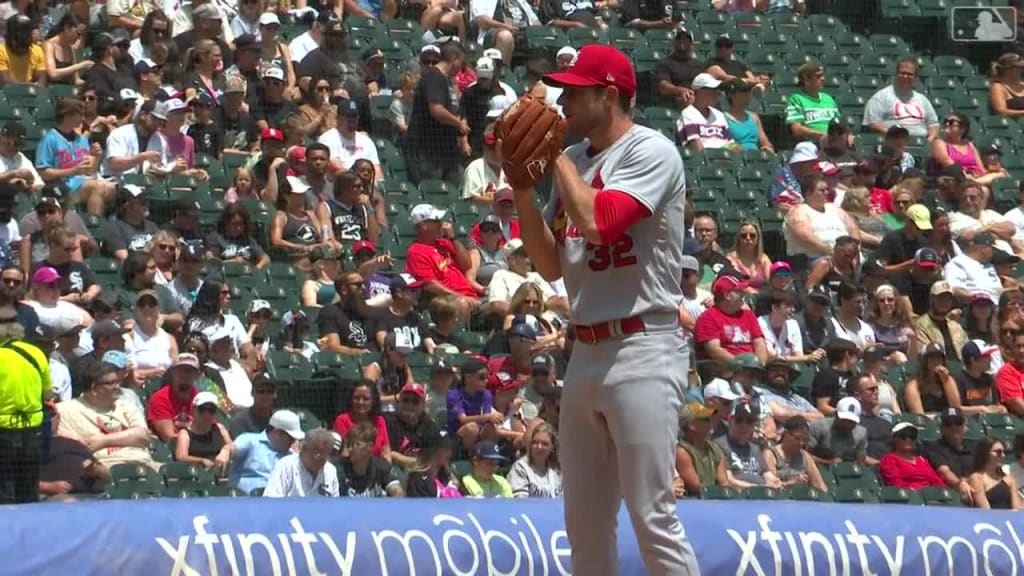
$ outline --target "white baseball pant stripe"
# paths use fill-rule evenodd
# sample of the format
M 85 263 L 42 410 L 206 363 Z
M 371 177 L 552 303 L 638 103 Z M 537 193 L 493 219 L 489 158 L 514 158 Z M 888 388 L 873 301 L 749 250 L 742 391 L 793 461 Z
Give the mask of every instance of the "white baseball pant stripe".
M 566 525 L 572 552 L 573 573 L 580 576 L 614 576 L 618 574 L 616 527 L 620 501 L 624 498 L 645 567 L 651 576 L 700 576 L 699 567 L 693 550 L 676 515 L 676 501 L 672 488 L 679 413 L 686 389 L 685 376 L 680 370 L 678 361 L 685 342 L 677 329 L 653 334 L 636 334 L 591 345 L 576 342 L 566 374 L 560 412 L 560 457 L 562 461 Z

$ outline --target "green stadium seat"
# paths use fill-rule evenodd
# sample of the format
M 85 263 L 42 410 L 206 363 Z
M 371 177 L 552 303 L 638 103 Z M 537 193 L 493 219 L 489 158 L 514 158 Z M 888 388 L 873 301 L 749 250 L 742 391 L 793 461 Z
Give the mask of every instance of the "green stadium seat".
M 918 0 L 917 4 L 919 8 L 921 16 L 927 18 L 936 18 L 943 19 L 947 18 L 950 12 L 950 5 L 948 0 Z
M 927 505 L 958 507 L 962 506 L 962 502 L 959 493 L 953 491 L 947 488 L 931 487 L 920 489 L 919 493 Z
M 282 350 L 272 350 L 268 353 L 267 364 L 268 370 L 273 374 L 280 370 L 291 369 L 302 369 L 312 374 L 313 368 L 312 363 L 300 354 L 290 352 Z
M 254 497 L 262 497 L 263 494 L 265 489 L 263 488 L 254 488 L 254 489 L 250 491 L 249 496 Z
M 196 489 L 204 489 L 216 485 L 216 478 L 213 473 L 193 464 L 182 462 L 170 462 L 163 465 L 160 471 L 164 479 L 164 483 L 167 488 Z
M 873 490 L 857 486 L 837 486 L 833 495 L 835 502 L 840 503 L 878 503 L 879 499 L 877 493 Z
M 556 50 L 569 42 L 565 35 L 560 29 L 546 26 L 530 26 L 526 28 L 526 43 L 530 50 L 547 50 L 545 51 Z
M 732 500 L 742 498 L 741 493 L 734 488 L 717 486 L 702 486 L 701 498 L 707 500 Z
M 457 196 L 459 192 L 457 188 L 447 182 L 440 180 L 428 180 L 420 181 L 419 189 L 420 193 L 425 201 L 441 205 L 446 205 Z
M 868 40 L 870 42 L 869 46 L 872 52 L 886 56 L 893 57 L 901 57 L 909 52 L 907 45 L 898 36 L 883 34 L 872 34 Z M 888 72 L 892 74 L 893 70 Z
M 606 40 L 598 30 L 590 27 L 584 27 L 580 28 L 571 28 L 568 30 L 567 39 L 570 45 L 578 48 L 591 43 L 602 43 L 602 40 Z
M 161 497 L 166 498 L 186 499 L 199 498 L 203 498 L 208 496 L 207 488 L 199 486 L 175 486 L 165 488 L 161 493 Z
M 173 461 L 173 456 L 167 444 L 155 439 L 149 441 L 148 449 L 155 462 L 162 463 Z
M 620 29 L 609 29 L 609 39 L 610 43 L 618 48 L 623 49 L 628 52 L 636 47 L 644 44 L 643 36 L 635 30 L 630 28 L 624 28 Z
M 390 38 L 400 40 L 411 46 L 412 42 L 418 40 L 422 37 L 424 32 L 422 27 L 418 23 L 411 20 L 398 18 L 400 19 L 392 19 L 384 22 L 384 26 Z
M 468 460 L 459 460 L 451 462 L 450 471 L 455 477 L 460 479 L 472 472 L 472 462 Z
M 160 475 L 150 467 L 140 463 L 124 463 L 115 465 L 110 468 L 111 483 L 120 487 L 129 487 L 135 491 L 155 494 L 159 492 L 163 483 Z
M 862 73 L 867 75 L 871 75 L 887 77 L 893 73 L 894 68 L 894 64 L 891 58 L 883 54 L 866 54 L 861 56 L 859 61 Z
M 887 504 L 900 504 L 923 505 L 924 500 L 920 493 L 916 491 L 903 488 L 889 486 L 885 486 L 880 488 L 878 492 L 880 501 Z
M 762 46 L 766 51 L 770 51 L 779 54 L 783 54 L 789 52 L 791 47 L 796 47 L 793 43 L 793 39 L 790 34 L 783 32 L 763 31 L 761 37 Z
M 206 490 L 208 496 L 213 497 L 225 497 L 236 498 L 247 497 L 250 495 L 236 488 L 228 486 L 215 486 Z
M 784 497 L 783 491 L 765 486 L 754 486 L 743 489 L 743 497 L 748 500 L 778 500 Z
M 313 362 L 318 372 L 325 371 L 330 372 L 340 378 L 345 379 L 358 379 L 361 373 L 358 360 L 352 357 L 346 356 L 335 352 L 325 351 L 321 351 L 314 356 Z
M 842 22 L 833 16 L 828 14 L 810 14 L 805 18 L 811 30 L 818 32 L 822 32 L 831 33 L 837 30 L 846 30 Z
M 127 485 L 123 486 L 109 485 L 101 496 L 101 499 L 136 500 L 156 498 L 161 492 L 153 493 L 138 490 L 135 486 Z
M 856 55 L 870 51 L 871 47 L 866 38 L 862 35 L 851 32 L 844 32 L 832 35 L 838 49 L 844 53 L 850 55 Z
M 871 75 L 860 74 L 850 78 L 850 86 L 858 93 L 863 93 L 865 98 L 869 98 L 877 90 L 884 86 L 885 82 L 878 77 Z
M 976 73 L 969 63 L 969 62 L 960 57 L 948 55 L 936 55 L 933 59 L 940 75 L 959 77 L 957 78 L 974 76 Z
M 828 502 L 832 500 L 828 492 L 823 492 L 808 485 L 797 485 L 789 488 L 783 491 L 783 497 L 792 500 Z

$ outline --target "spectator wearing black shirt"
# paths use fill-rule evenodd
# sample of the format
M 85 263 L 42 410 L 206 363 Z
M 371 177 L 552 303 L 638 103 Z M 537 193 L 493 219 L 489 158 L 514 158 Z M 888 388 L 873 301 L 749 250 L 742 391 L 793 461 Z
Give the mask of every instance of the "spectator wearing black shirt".
M 336 303 L 321 308 L 317 320 L 320 334 L 324 341 L 321 348 L 326 351 L 331 351 L 350 356 L 357 356 L 369 353 L 368 344 L 371 343 L 367 335 L 369 323 L 365 313 L 365 305 L 363 297 L 363 279 L 358 273 L 346 273 L 337 278 L 335 286 L 339 299 Z
M 907 298 L 915 315 L 920 315 L 928 312 L 931 286 L 941 278 L 943 270 L 940 257 L 933 249 L 925 247 L 914 252 L 910 261 L 911 265 L 908 270 L 890 276 L 891 284 L 897 288 L 902 298 Z
M 923 452 L 929 462 L 950 489 L 958 490 L 963 500 L 970 502 L 973 490 L 966 480 L 972 471 L 976 442 L 965 440 L 967 427 L 965 417 L 959 408 L 950 407 L 941 413 L 940 422 L 941 438 L 925 446 Z
M 998 392 L 993 377 L 989 372 L 991 365 L 991 357 L 999 350 L 998 346 L 991 345 L 981 340 L 970 340 L 961 348 L 961 357 L 963 361 L 963 369 L 954 374 L 962 404 L 962 411 L 967 414 L 1006 413 L 1006 408 L 1000 404 Z
M 915 255 L 918 250 L 924 247 L 924 233 L 932 231 L 931 217 L 928 208 L 921 204 L 914 204 L 905 208 L 903 220 L 904 224 L 903 229 L 890 231 L 883 236 L 875 256 L 884 262 L 886 273 L 901 273 L 908 272 L 915 264 Z
M 82 261 L 80 239 L 76 234 L 64 225 L 58 225 L 51 228 L 48 242 L 49 246 L 49 256 L 33 268 L 33 272 L 40 267 L 45 266 L 54 268 L 60 275 L 59 285 L 62 300 L 66 300 L 85 307 L 100 294 L 101 290 L 95 275 L 89 266 Z
M 120 29 L 99 34 L 94 41 L 93 54 L 94 65 L 83 77 L 85 84 L 95 89 L 98 95 L 104 98 L 118 98 L 122 89 L 128 88 L 136 89 L 135 83 L 131 70 L 126 74 L 118 67 L 118 63 L 127 52 L 131 38 Z
M 198 202 L 189 198 L 184 198 L 175 202 L 172 209 L 172 216 L 171 220 L 164 228 L 171 232 L 181 241 L 202 245 L 203 233 L 200 228 L 199 215 L 199 206 Z
M 274 405 L 277 397 L 276 388 L 276 382 L 265 374 L 261 374 L 253 379 L 252 385 L 253 389 L 253 402 L 252 406 L 235 411 L 232 415 L 228 426 L 229 434 L 233 440 L 244 433 L 261 433 L 268 427 L 270 418 L 274 411 Z
M 860 354 L 859 348 L 854 342 L 842 339 L 833 339 L 826 350 L 829 366 L 821 370 L 815 377 L 812 383 L 811 397 L 817 409 L 827 417 L 834 416 L 839 399 L 846 395 L 847 384 L 852 375 Z
M 420 297 L 422 284 L 409 274 L 401 273 L 393 277 L 391 284 L 391 303 L 386 307 L 376 311 L 373 318 L 374 340 L 379 349 L 383 349 L 385 339 L 388 334 L 402 334 L 413 348 L 432 353 L 434 342 L 429 341 L 428 326 L 421 315 L 414 309 Z
M 286 118 L 298 111 L 297 106 L 285 97 L 286 83 L 284 71 L 277 67 L 271 66 L 264 71 L 261 83 L 249 95 L 250 113 L 259 129 L 282 127 Z
M 211 40 L 218 44 L 222 58 L 226 61 L 231 61 L 232 53 L 229 45 L 220 37 L 223 30 L 220 11 L 213 2 L 205 2 L 201 5 L 197 6 L 193 3 L 192 15 L 193 29 L 173 37 L 174 42 L 179 54 L 184 54 L 200 40 Z
M 224 72 L 228 83 L 234 78 L 240 78 L 250 85 L 258 84 L 260 80 L 260 69 L 261 48 L 258 37 L 251 34 L 245 34 L 235 38 L 235 50 L 233 54 L 233 65 Z
M 440 441 L 439 429 L 426 413 L 426 392 L 423 384 L 414 383 L 404 385 L 399 394 L 397 411 L 385 413 L 385 419 L 390 444 L 392 464 L 408 470 L 412 467 L 421 451 L 434 445 Z
M 670 28 L 674 26 L 674 3 L 670 0 L 623 0 L 620 4 L 619 10 L 620 20 L 624 26 L 642 31 L 654 28 Z
M 148 219 L 149 202 L 145 194 L 145 190 L 138 186 L 132 185 L 123 185 L 118 188 L 117 196 L 118 212 L 117 216 L 108 222 L 104 234 L 104 248 L 107 253 L 122 261 L 126 259 L 130 251 L 145 251 L 150 240 L 159 230 L 155 223 Z
M 220 159 L 224 145 L 223 131 L 213 120 L 213 112 L 216 102 L 205 92 L 200 92 L 190 103 L 192 107 L 194 118 L 187 132 L 194 142 L 196 155 L 203 154 Z
M 838 118 L 829 123 L 826 134 L 819 143 L 819 160 L 830 162 L 839 169 L 839 178 L 848 179 L 853 176 L 855 167 L 863 161 L 861 155 L 852 147 L 849 126 Z
M 681 110 L 694 103 L 694 92 L 692 88 L 692 83 L 695 77 L 704 71 L 705 65 L 693 55 L 693 37 L 691 32 L 680 25 L 677 29 L 673 46 L 673 52 L 664 60 L 658 63 L 655 69 L 654 75 L 657 82 L 658 92 L 663 98 L 672 98 Z
M 260 132 L 260 158 L 253 166 L 252 171 L 255 189 L 262 190 L 262 198 L 269 203 L 276 202 L 280 187 L 285 185 L 287 161 L 285 155 L 284 135 L 282 131 L 276 128 L 262 128 Z
M 539 8 L 539 16 L 544 25 L 567 29 L 574 28 L 600 28 L 602 24 L 598 15 L 594 0 L 541 0 Z
M 334 88 L 334 97 L 353 100 L 365 107 L 368 100 L 368 92 L 365 80 L 365 73 L 360 62 L 349 53 L 347 47 L 347 34 L 345 26 L 340 20 L 332 20 L 322 25 L 323 39 L 319 47 L 311 51 L 299 62 L 296 73 L 299 78 L 310 77 L 327 79 Z
M 877 466 L 880 458 L 890 451 L 890 445 L 892 430 L 892 424 L 888 419 L 880 414 L 880 401 L 879 386 L 871 375 L 866 373 L 860 373 L 850 378 L 848 382 L 846 391 L 848 395 L 857 399 L 860 403 L 861 408 L 860 425 L 864 427 L 867 433 L 867 446 L 864 464 L 871 466 Z M 881 348 L 875 347 L 864 353 L 866 357 L 870 354 L 878 354 L 882 352 Z
M 706 64 L 706 71 L 720 81 L 727 82 L 734 80 L 740 80 L 753 90 L 755 94 L 762 93 L 767 88 L 771 78 L 764 74 L 756 74 L 745 64 L 734 57 L 734 41 L 726 33 L 716 38 L 714 46 L 715 50 L 714 55 Z
M 476 156 L 483 153 L 483 135 L 488 124 L 494 120 L 489 115 L 492 100 L 496 97 L 504 97 L 505 105 L 511 105 L 516 99 L 515 91 L 506 84 L 500 81 L 500 73 L 501 67 L 491 58 L 486 56 L 479 58 L 476 64 L 477 80 L 463 91 L 460 101 L 460 113 L 469 125 L 469 142 Z
M 800 329 L 803 342 L 804 351 L 825 350 L 835 336 L 834 328 L 826 313 L 831 303 L 831 296 L 827 288 L 823 286 L 816 286 L 809 291 L 804 300 L 805 307 L 795 318 Z
M 463 66 L 464 52 L 461 46 L 453 42 L 447 42 L 441 48 L 442 58 L 440 62 L 424 70 L 415 92 L 413 107 L 406 143 L 406 155 L 410 179 L 416 183 L 426 179 L 435 179 L 457 181 L 461 175 L 461 156 L 470 152 L 467 136 L 470 130 L 468 123 L 457 115 L 457 97 L 452 78 Z
M 348 456 L 336 465 L 340 496 L 368 498 L 383 497 L 403 497 L 404 491 L 400 482 L 392 469 L 390 462 L 381 457 L 372 455 L 378 432 L 372 423 L 361 422 L 352 426 L 344 438 Z
M 227 79 L 221 101 L 221 105 L 217 107 L 214 114 L 215 122 L 221 132 L 223 141 L 223 151 L 235 154 L 249 154 L 254 150 L 259 139 L 259 131 L 255 121 L 249 113 L 242 109 L 246 94 L 246 81 L 238 77 Z

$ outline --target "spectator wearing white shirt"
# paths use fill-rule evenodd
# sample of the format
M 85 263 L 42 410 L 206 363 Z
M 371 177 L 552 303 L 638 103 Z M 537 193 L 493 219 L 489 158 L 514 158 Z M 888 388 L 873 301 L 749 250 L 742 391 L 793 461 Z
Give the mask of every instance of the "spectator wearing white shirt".
M 918 76 L 918 64 L 914 57 L 904 57 L 897 62 L 896 75 L 892 84 L 879 90 L 870 98 L 865 107 L 862 124 L 871 132 L 884 135 L 890 127 L 897 125 L 904 126 L 913 137 L 925 137 L 930 141 L 935 139 L 939 132 L 939 121 L 935 109 L 927 97 L 914 89 Z
M 991 296 L 994 301 L 998 301 L 1002 291 L 1002 283 L 992 262 L 996 250 L 995 246 L 996 242 L 992 234 L 985 232 L 980 232 L 973 235 L 969 245 L 962 254 L 953 258 L 945 265 L 944 272 L 945 279 L 953 289 L 953 294 L 960 302 L 967 303 L 971 301 L 973 294 L 982 292 Z
M 34 299 L 29 301 L 39 318 L 39 323 L 59 334 L 66 332 L 78 326 L 91 326 L 94 319 L 83 309 L 69 301 L 60 299 L 60 285 L 61 275 L 53 268 L 49 266 L 41 266 L 33 273 L 31 290 Z
M 462 199 L 473 204 L 488 205 L 493 204 L 497 191 L 510 188 L 502 169 L 496 146 L 497 139 L 491 128 L 484 133 L 483 142 L 483 155 L 469 163 L 464 172 Z
M 531 282 L 537 285 L 542 293 L 544 309 L 568 312 L 568 301 L 557 296 L 550 284 L 537 273 L 533 271 L 532 263 L 521 239 L 514 239 L 505 244 L 504 250 L 507 269 L 495 271 L 487 287 L 487 307 L 490 312 L 502 318 L 509 313 L 509 307 L 513 296 L 520 287 L 527 282 Z
M 107 139 L 106 149 L 101 168 L 101 175 L 108 177 L 113 177 L 128 174 L 144 173 L 150 164 L 157 163 L 162 159 L 156 140 L 160 139 L 157 134 L 158 120 L 153 114 L 156 102 L 151 100 L 142 104 L 132 123 L 121 126 L 111 131 Z M 140 145 L 140 141 L 146 141 L 145 151 Z M 153 142 L 154 149 L 150 149 L 149 142 Z
M 1019 255 L 1024 254 L 1024 244 L 1014 239 L 1016 228 L 1014 224 L 996 211 L 983 208 L 985 195 L 978 184 L 967 182 L 963 187 L 960 195 L 958 211 L 950 213 L 950 229 L 953 237 L 963 243 L 972 239 L 974 235 L 983 232 L 988 232 L 992 236 L 995 248 L 1008 252 L 1015 253 Z
M 335 439 L 330 431 L 320 429 L 309 431 L 302 441 L 300 452 L 296 454 L 291 454 L 280 459 L 274 467 L 263 494 L 264 497 L 339 497 L 339 487 L 337 469 L 327 460 L 331 455 Z
M 1018 241 L 1024 241 L 1024 181 L 1018 188 L 1017 200 L 1019 205 L 1003 214 L 1004 218 L 1014 224 L 1016 230 L 1013 238 Z
M 812 361 L 811 355 L 805 355 L 803 347 L 803 340 L 799 325 L 793 316 L 796 308 L 794 295 L 791 291 L 777 290 L 771 290 L 767 297 L 767 303 L 769 307 L 769 313 L 763 315 L 758 318 L 768 352 L 770 357 L 777 357 L 790 362 L 797 362 Z
M 324 132 L 317 140 L 329 148 L 331 161 L 338 164 L 344 170 L 350 170 L 355 160 L 366 159 L 373 164 L 375 173 L 376 181 L 383 179 L 383 175 L 377 149 L 371 137 L 365 132 L 357 131 L 359 116 L 358 104 L 351 100 L 343 100 L 338 107 L 338 127 Z
M 862 351 L 874 344 L 876 340 L 873 328 L 861 318 L 864 302 L 866 296 L 862 288 L 844 280 L 837 289 L 838 305 L 831 320 L 836 339 L 846 340 L 855 343 Z
M 323 25 L 337 18 L 331 10 L 324 10 L 320 12 L 310 11 L 303 15 L 301 21 L 309 26 L 308 30 L 291 41 L 288 46 L 293 63 L 299 63 L 311 52 L 320 47 L 323 41 Z
M 714 303 L 711 293 L 698 287 L 701 275 L 701 267 L 699 261 L 693 255 L 684 255 L 681 262 L 683 299 L 680 305 L 679 314 L 680 325 L 688 345 L 683 349 L 682 372 L 688 375 L 694 366 L 692 353 L 695 349 L 695 343 L 693 330 L 697 319 Z
M 244 367 L 238 361 L 232 342 L 232 335 L 224 326 L 217 328 L 209 339 L 209 355 L 205 367 L 218 373 L 223 384 L 225 395 L 233 407 L 247 408 L 253 405 L 253 389 L 251 381 Z
M 0 130 L 0 184 L 9 182 L 22 185 L 29 191 L 38 191 L 44 187 L 44 182 L 32 163 L 21 151 L 22 142 L 25 136 L 25 128 L 19 120 L 8 120 Z
M 693 81 L 692 86 L 695 92 L 693 104 L 684 109 L 679 124 L 679 139 L 690 149 L 699 151 L 705 149 L 732 148 L 737 145 L 730 132 L 725 115 L 713 105 L 719 101 L 721 81 L 706 73 L 700 73 Z

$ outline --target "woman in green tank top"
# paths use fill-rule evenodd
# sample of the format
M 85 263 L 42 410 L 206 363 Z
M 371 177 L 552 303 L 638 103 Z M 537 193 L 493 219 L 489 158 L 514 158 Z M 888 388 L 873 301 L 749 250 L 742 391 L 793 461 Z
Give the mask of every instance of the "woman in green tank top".
M 683 407 L 680 418 L 680 436 L 676 451 L 676 496 L 688 495 L 699 496 L 704 486 L 729 486 L 722 450 L 710 440 L 710 436 L 714 426 L 714 410 L 694 400 Z

